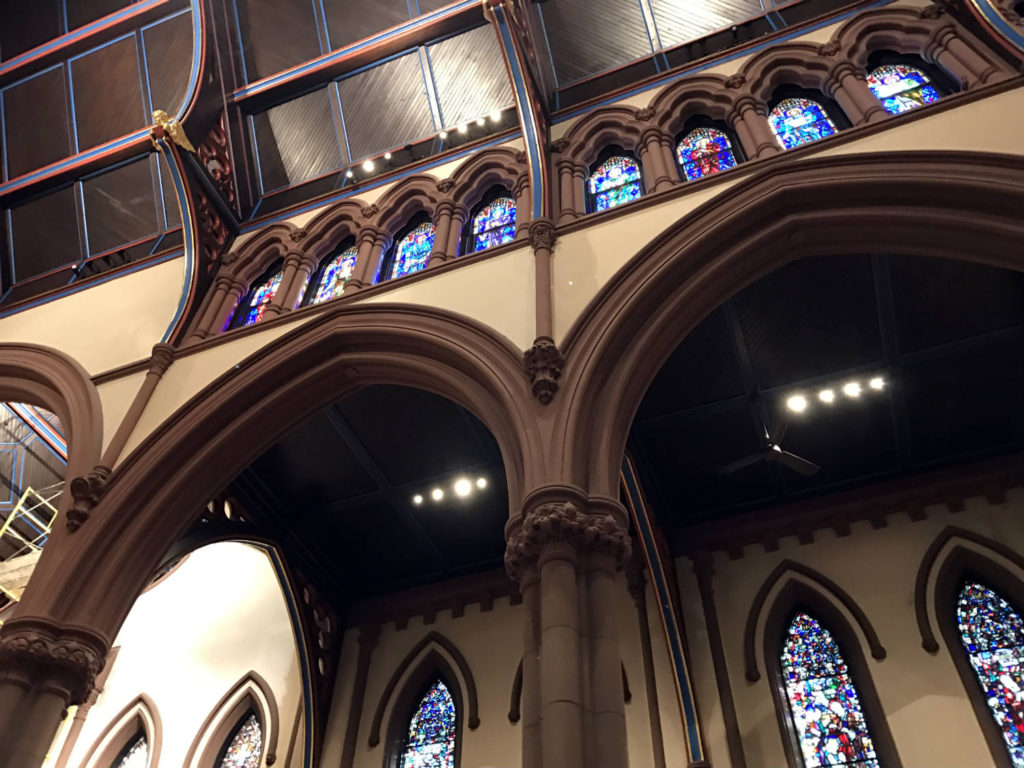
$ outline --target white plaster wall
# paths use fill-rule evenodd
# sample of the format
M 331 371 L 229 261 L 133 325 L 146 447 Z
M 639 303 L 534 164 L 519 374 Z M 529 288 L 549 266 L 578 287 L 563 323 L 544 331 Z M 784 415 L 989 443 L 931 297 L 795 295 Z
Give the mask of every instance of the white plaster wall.
M 906 768 L 992 768 L 993 762 L 971 705 L 949 653 L 940 637 L 940 651 L 933 656 L 922 650 L 913 607 L 915 576 L 926 549 L 948 524 L 972 530 L 1024 552 L 1024 490 L 1013 489 L 1006 504 L 991 505 L 982 498 L 968 498 L 965 511 L 953 514 L 944 506 L 927 507 L 927 520 L 912 523 L 904 513 L 888 516 L 888 527 L 876 530 L 867 522 L 852 524 L 850 536 L 838 539 L 832 530 L 815 532 L 813 544 L 801 545 L 793 538 L 781 538 L 779 550 L 768 554 L 759 546 L 746 546 L 743 558 L 731 560 L 723 553 L 715 554 L 715 594 L 728 669 L 748 766 L 784 766 L 785 758 L 768 675 L 760 658 L 761 679 L 753 684 L 746 682 L 742 643 L 745 624 L 756 592 L 778 563 L 786 558 L 805 564 L 836 582 L 862 607 L 888 653 L 884 661 L 873 660 L 867 647 L 862 648 L 900 758 Z M 717 724 L 717 703 L 708 708 L 706 693 L 714 690 L 714 674 L 700 625 L 703 619 L 693 579 L 684 576 L 691 568 L 688 558 L 680 558 L 677 563 L 691 652 L 697 648 L 704 661 L 693 665 L 695 685 L 705 702 L 704 711 L 713 714 L 707 734 L 715 766 L 728 765 L 723 731 Z M 762 645 L 760 633 L 756 645 L 759 656 Z
M 128 704 L 143 692 L 153 699 L 162 722 L 163 736 L 159 764 L 149 768 L 181 768 L 188 750 L 204 722 L 219 701 L 251 670 L 263 676 L 276 699 L 280 715 L 279 764 L 290 768 L 301 764 L 301 755 L 286 761 L 288 744 L 301 696 L 301 682 L 295 640 L 284 597 L 267 554 L 244 543 L 218 543 L 196 550 L 171 575 L 138 598 L 113 645 L 121 647 L 101 695 L 89 713 L 67 765 L 77 767 L 104 730 Z
M 147 375 L 145 371 L 132 374 L 108 381 L 96 387 L 100 398 L 103 416 L 103 449 L 107 447 L 144 381 Z
M 118 278 L 0 319 L 0 341 L 35 343 L 59 349 L 77 360 L 92 375 L 149 357 L 153 345 L 160 341 L 172 318 L 180 297 L 183 281 L 184 258 L 177 258 Z

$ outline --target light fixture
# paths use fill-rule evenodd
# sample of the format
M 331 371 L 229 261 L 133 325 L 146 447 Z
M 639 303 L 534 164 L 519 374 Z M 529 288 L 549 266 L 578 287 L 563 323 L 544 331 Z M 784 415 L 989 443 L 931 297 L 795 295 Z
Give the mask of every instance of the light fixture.
M 467 127 L 465 124 L 461 124 L 457 126 L 457 131 L 461 134 L 465 134 L 467 131 Z
M 807 399 L 802 395 L 792 395 L 787 400 L 787 406 L 792 412 L 801 413 L 807 408 Z
M 366 160 L 362 165 L 363 170 L 367 172 L 372 172 L 375 166 L 372 160 Z
M 870 388 L 874 390 L 879 391 L 883 389 L 885 383 L 883 377 L 877 376 L 870 379 L 868 383 Z
M 448 138 L 448 132 L 443 130 L 439 132 L 438 137 L 442 140 L 444 140 Z
M 391 152 L 389 151 L 384 154 L 384 159 L 387 160 L 391 160 L 392 156 Z
M 453 487 L 457 496 L 462 497 L 468 496 L 472 490 L 472 486 L 469 480 L 465 478 L 460 478 L 455 483 Z
M 844 385 L 842 390 L 845 395 L 852 398 L 859 397 L 862 391 L 859 382 L 849 382 Z
M 418 505 L 422 504 L 423 500 L 423 496 L 420 494 L 415 494 L 412 499 L 414 504 Z
M 477 488 L 481 489 L 486 488 L 487 484 L 487 480 L 483 477 L 479 477 L 476 481 Z
M 476 122 L 477 126 L 484 126 L 485 124 L 485 119 L 482 117 L 478 118 L 477 118 Z
M 434 488 L 431 493 L 432 500 L 439 501 L 444 498 L 444 493 L 442 489 L 438 488 Z
M 835 399 L 835 394 L 834 390 L 830 389 L 824 389 L 819 392 L 818 396 L 821 401 L 827 404 L 833 403 Z
M 489 116 L 492 122 L 499 122 L 501 119 L 501 111 L 494 111 Z
M 350 169 L 346 171 L 346 178 L 353 178 L 354 174 L 354 172 Z

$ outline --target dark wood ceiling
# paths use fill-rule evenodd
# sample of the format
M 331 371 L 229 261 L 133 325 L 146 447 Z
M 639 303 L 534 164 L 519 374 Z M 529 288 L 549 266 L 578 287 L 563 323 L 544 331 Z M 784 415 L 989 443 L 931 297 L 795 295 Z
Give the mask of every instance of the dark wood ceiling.
M 631 433 L 631 447 L 663 527 L 670 529 L 846 489 L 1019 450 L 1024 446 L 1024 275 L 969 263 L 904 256 L 852 255 L 803 259 L 781 269 L 744 290 L 708 317 L 672 354 L 650 388 L 637 413 Z M 718 471 L 723 465 L 764 449 L 764 434 L 784 413 L 787 426 L 781 448 L 819 464 L 822 470 L 807 478 L 776 463 L 760 462 L 725 476 Z M 809 405 L 802 414 L 791 413 L 784 404 L 792 394 L 805 394 Z M 859 381 L 865 391 L 858 399 L 844 396 L 840 388 L 848 381 Z M 886 385 L 880 393 L 866 388 L 869 377 L 882 375 Z M 837 395 L 832 405 L 821 402 L 817 393 L 830 386 Z

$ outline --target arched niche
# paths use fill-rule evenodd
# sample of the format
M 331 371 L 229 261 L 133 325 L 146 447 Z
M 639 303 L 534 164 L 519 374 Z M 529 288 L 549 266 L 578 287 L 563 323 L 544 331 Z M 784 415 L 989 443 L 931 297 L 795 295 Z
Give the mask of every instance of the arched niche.
M 224 695 L 207 716 L 186 754 L 183 768 L 218 768 L 216 761 L 239 724 L 240 720 L 250 711 L 256 715 L 262 730 L 263 742 L 261 762 L 269 766 L 276 764 L 279 736 L 279 716 L 276 700 L 266 681 L 256 671 L 249 671 Z
M 145 737 L 149 754 L 149 767 L 155 768 L 159 763 L 163 734 L 162 725 L 156 705 L 148 695 L 143 693 L 126 706 L 106 727 L 82 759 L 82 768 L 110 768 L 121 753 L 140 732 Z

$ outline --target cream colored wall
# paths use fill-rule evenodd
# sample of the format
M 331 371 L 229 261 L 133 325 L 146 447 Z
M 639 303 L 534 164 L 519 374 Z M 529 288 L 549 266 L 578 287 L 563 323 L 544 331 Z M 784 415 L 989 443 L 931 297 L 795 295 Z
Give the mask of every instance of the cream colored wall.
M 103 413 L 103 450 L 108 445 L 134 399 L 147 375 L 145 370 L 109 381 L 97 386 Z
M 835 582 L 859 604 L 873 625 L 888 655 L 883 661 L 873 660 L 858 630 L 865 658 L 903 765 L 912 768 L 992 768 L 993 762 L 971 705 L 945 644 L 935 656 L 922 650 L 913 607 L 914 580 L 925 551 L 947 525 L 969 529 L 1024 553 L 1024 489 L 1013 489 L 1006 504 L 993 505 L 981 498 L 968 498 L 964 512 L 952 513 L 944 506 L 928 506 L 926 521 L 912 522 L 904 512 L 888 516 L 888 527 L 875 530 L 868 522 L 853 523 L 850 536 L 838 539 L 832 530 L 815 532 L 814 544 L 800 545 L 795 538 L 781 538 L 778 551 L 767 553 L 759 546 L 746 546 L 743 558 L 732 560 L 722 552 L 714 555 L 716 607 L 748 766 L 784 766 L 785 758 L 769 681 L 761 655 L 763 627 L 759 623 L 757 647 L 762 678 L 754 684 L 745 681 L 743 647 L 744 627 L 756 592 L 780 561 L 790 559 L 809 566 Z M 710 695 L 715 685 L 700 605 L 688 558 L 677 561 L 689 647 L 696 660 L 692 670 L 708 728 L 709 747 L 716 768 L 729 766 L 717 697 Z M 762 615 L 770 609 L 771 594 Z
M 142 693 L 148 694 L 156 705 L 163 732 L 159 763 L 148 768 L 182 768 L 188 749 L 214 707 L 251 670 L 263 676 L 274 695 L 280 715 L 279 764 L 288 768 L 302 764 L 300 754 L 286 761 L 286 750 L 301 695 L 301 681 L 295 640 L 285 600 L 268 555 L 258 549 L 240 542 L 217 543 L 195 551 L 166 579 L 139 597 L 113 645 L 121 647 L 103 690 L 88 716 L 67 765 L 72 768 L 82 765 L 86 754 L 119 712 Z

